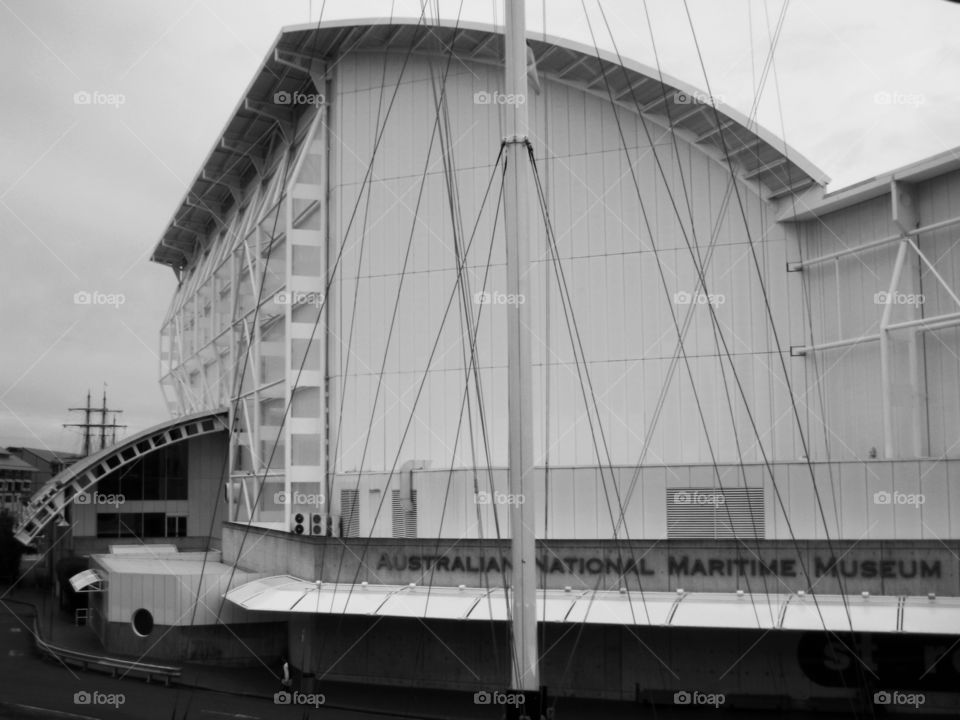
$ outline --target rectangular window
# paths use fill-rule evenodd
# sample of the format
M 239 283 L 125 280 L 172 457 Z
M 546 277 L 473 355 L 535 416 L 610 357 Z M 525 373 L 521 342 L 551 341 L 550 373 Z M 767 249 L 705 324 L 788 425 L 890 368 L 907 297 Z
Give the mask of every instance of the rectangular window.
M 138 513 L 103 513 L 97 515 L 97 537 L 130 538 L 143 537 L 143 516 Z
M 166 537 L 187 537 L 187 520 L 186 516 L 166 516 Z
M 165 532 L 166 528 L 166 515 L 163 513 L 144 513 L 142 517 L 143 532 L 141 537 L 150 538 L 161 538 L 166 536 Z

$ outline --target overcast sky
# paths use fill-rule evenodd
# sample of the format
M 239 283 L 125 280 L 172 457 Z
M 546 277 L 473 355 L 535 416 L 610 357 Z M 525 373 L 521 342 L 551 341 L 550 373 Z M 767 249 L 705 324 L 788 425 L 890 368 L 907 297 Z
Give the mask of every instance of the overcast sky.
M 171 270 L 148 262 L 149 254 L 233 108 L 283 25 L 317 21 L 323 0 L 165 0 L 161 2 L 0 0 L 0 243 L 0 445 L 24 444 L 76 450 L 78 435 L 60 426 L 70 420 L 66 408 L 82 404 L 88 387 L 98 396 L 106 382 L 112 406 L 123 408 L 129 434 L 168 417 L 158 386 L 157 335 L 176 282 Z M 834 189 L 960 145 L 960 5 L 937 0 L 796 0 L 790 3 L 757 119 L 825 171 Z M 690 0 L 690 10 L 714 95 L 748 114 L 783 1 Z M 664 71 L 700 88 L 705 86 L 682 1 L 649 0 L 649 26 L 641 0 L 603 0 L 619 52 L 654 66 L 651 32 Z M 418 16 L 418 2 L 328 0 L 324 18 Z M 548 0 L 545 32 L 591 43 L 580 0 Z M 491 22 L 497 3 L 479 0 L 464 3 L 463 18 Z M 613 47 L 594 0 L 586 5 L 601 47 Z M 113 93 L 122 104 L 76 104 L 76 93 Z M 528 29 L 543 32 L 543 2 L 528 0 Z M 78 291 L 115 295 L 113 305 L 75 304 Z M 443 17 L 456 17 L 459 2 L 440 3 Z

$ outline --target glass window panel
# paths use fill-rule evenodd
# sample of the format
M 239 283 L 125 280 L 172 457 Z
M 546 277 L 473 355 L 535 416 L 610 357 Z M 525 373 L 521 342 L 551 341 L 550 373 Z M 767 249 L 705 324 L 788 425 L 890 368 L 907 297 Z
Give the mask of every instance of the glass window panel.
M 323 248 L 317 246 L 303 245 L 292 245 L 293 254 L 292 263 L 294 275 L 305 276 L 317 276 L 321 274 L 323 269 Z
M 319 466 L 321 463 L 321 438 L 319 435 L 307 434 L 293 434 L 291 437 L 291 461 L 293 465 L 310 466 Z
M 318 418 L 320 414 L 320 388 L 314 387 L 309 387 L 305 388 L 298 388 L 293 395 L 291 409 L 292 416 L 298 418 Z

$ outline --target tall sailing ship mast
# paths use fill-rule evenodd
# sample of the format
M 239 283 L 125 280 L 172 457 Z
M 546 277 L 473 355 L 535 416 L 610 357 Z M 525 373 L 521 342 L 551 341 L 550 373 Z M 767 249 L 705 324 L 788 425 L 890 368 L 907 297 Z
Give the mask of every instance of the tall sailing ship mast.
M 533 418 L 530 347 L 531 343 L 530 303 L 518 302 L 507 306 L 508 392 L 508 471 L 509 493 L 525 500 L 510 506 L 512 581 L 512 605 L 510 617 L 511 643 L 511 680 L 515 689 L 534 694 L 539 690 L 539 663 L 537 637 L 537 600 L 535 550 Z M 528 296 L 530 224 L 527 194 L 530 177 L 527 103 L 523 102 L 506 104 L 504 211 L 506 254 L 507 292 L 523 299 Z M 525 0 L 505 0 L 505 89 L 508 96 L 527 98 L 527 53 L 525 31 Z

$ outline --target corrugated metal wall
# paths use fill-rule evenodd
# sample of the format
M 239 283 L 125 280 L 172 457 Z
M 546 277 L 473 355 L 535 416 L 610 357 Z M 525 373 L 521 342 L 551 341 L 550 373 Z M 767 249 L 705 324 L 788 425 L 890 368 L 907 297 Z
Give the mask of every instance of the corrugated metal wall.
M 598 468 L 551 467 L 547 484 L 542 467 L 535 474 L 536 532 L 537 538 L 568 539 L 611 539 L 622 506 L 624 522 L 617 535 L 622 539 L 668 540 L 677 536 L 670 524 L 669 512 L 675 492 L 711 488 L 717 493 L 746 488 L 762 492 L 762 508 L 754 508 L 743 522 L 756 526 L 758 536 L 767 539 L 949 539 L 960 537 L 960 461 L 954 460 L 933 461 L 777 463 L 769 471 L 762 465 L 731 466 L 689 465 Z M 487 470 L 432 470 L 416 472 L 418 538 L 509 538 L 509 499 L 505 469 L 492 470 L 493 495 Z M 342 491 L 357 492 L 360 507 L 355 537 L 391 537 L 393 533 L 387 473 L 338 475 L 333 485 L 333 512 L 343 514 Z M 719 508 L 716 518 L 719 525 L 735 521 Z M 395 475 L 389 487 L 396 488 L 399 481 Z M 487 496 L 475 496 L 475 488 Z M 777 487 L 769 480 L 772 471 Z
M 955 456 L 960 450 L 960 327 L 955 327 L 926 334 L 923 345 L 925 361 L 929 450 L 930 455 L 938 457 L 944 454 Z M 960 171 L 917 185 L 917 212 L 923 225 L 943 219 L 960 216 Z M 957 250 L 960 230 L 955 226 L 920 235 L 920 247 L 955 293 L 960 286 L 960 254 Z M 960 311 L 950 296 L 929 272 L 924 272 L 918 288 L 925 298 L 923 310 L 925 316 Z
M 809 435 L 817 457 L 828 455 L 835 458 L 865 458 L 873 447 L 882 453 L 883 442 L 880 343 L 874 342 L 822 352 L 805 360 L 806 384 L 810 391 Z M 894 243 L 812 267 L 802 273 L 808 288 L 812 326 L 805 329 L 806 340 L 820 343 L 878 333 L 884 306 L 875 296 L 888 291 L 899 245 Z M 956 456 L 960 442 L 960 333 L 955 327 L 922 334 L 920 383 L 924 397 L 922 401 L 924 441 L 920 457 Z M 885 195 L 798 225 L 794 259 L 815 257 L 897 234 L 891 219 L 890 194 Z M 905 295 L 923 295 L 923 303 L 894 305 L 890 321 L 894 322 L 960 311 L 945 289 L 912 250 L 908 252 L 898 290 Z M 891 333 L 891 365 L 894 432 L 897 456 L 915 457 L 910 439 L 913 427 L 909 365 L 909 332 Z M 952 173 L 916 185 L 912 188 L 919 225 L 926 225 L 960 215 L 960 173 Z M 960 260 L 954 249 L 959 236 L 955 227 L 919 235 L 919 247 L 954 291 L 960 286 Z
M 763 458 L 728 363 L 723 374 L 707 304 L 679 304 L 674 293 L 695 291 L 696 273 L 653 154 L 660 159 L 689 239 L 705 259 L 709 293 L 723 297 L 715 309 L 767 457 L 791 461 L 802 454 L 737 197 L 723 203 L 730 179 L 727 169 L 684 141 L 675 149 L 668 135 L 651 124 L 652 149 L 634 112 L 618 112 L 630 153 L 624 153 L 613 112 L 605 101 L 548 80 L 541 95 L 530 98 L 532 142 L 542 169 L 558 245 L 612 463 L 636 464 L 663 385 L 669 383 L 659 421 L 647 447 L 646 463 L 678 463 L 756 461 Z M 351 226 L 332 293 L 331 443 L 338 446 L 337 471 L 388 469 L 410 458 L 432 459 L 437 467 L 474 465 L 466 420 L 455 444 L 463 392 L 462 314 L 455 299 L 402 450 L 399 444 L 454 283 L 453 236 L 438 139 L 426 166 L 435 113 L 434 88 L 426 58 L 412 58 L 397 92 L 374 167 L 370 191 L 356 204 L 374 141 L 376 116 L 387 114 L 401 58 L 390 60 L 381 92 L 382 58 L 349 55 L 337 64 L 331 143 L 331 238 L 338 243 Z M 531 250 L 537 447 L 543 460 L 560 465 L 596 465 L 598 460 L 545 239 L 541 232 Z M 466 234 L 469 238 L 502 136 L 501 106 L 474 103 L 474 93 L 500 88 L 497 69 L 454 62 L 447 84 L 454 159 Z M 783 348 L 803 342 L 800 279 L 786 273 L 786 233 L 753 189 L 739 188 Z M 506 463 L 504 307 L 484 304 L 480 318 L 478 348 L 493 464 Z M 472 289 L 480 291 L 488 251 L 492 262 L 487 290 L 505 292 L 502 231 L 492 237 L 493 197 L 479 223 L 469 257 Z M 678 340 L 669 308 L 674 308 L 681 323 L 688 309 L 694 315 L 685 346 L 689 362 L 670 369 Z M 803 360 L 785 359 L 794 384 L 804 382 Z M 632 162 L 653 236 L 647 232 L 630 171 Z M 428 173 L 415 229 L 412 225 L 423 167 Z M 478 463 L 484 464 L 477 414 L 472 425 Z M 410 231 L 414 233 L 401 291 L 398 295 Z M 372 407 L 382 364 L 386 371 L 376 408 Z M 384 352 L 394 309 L 395 327 L 384 365 Z M 654 250 L 658 251 L 667 287 L 662 286 Z M 434 59 L 434 73 L 439 77 L 444 63 Z

